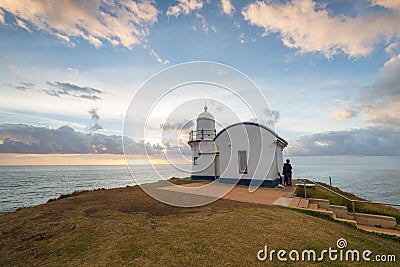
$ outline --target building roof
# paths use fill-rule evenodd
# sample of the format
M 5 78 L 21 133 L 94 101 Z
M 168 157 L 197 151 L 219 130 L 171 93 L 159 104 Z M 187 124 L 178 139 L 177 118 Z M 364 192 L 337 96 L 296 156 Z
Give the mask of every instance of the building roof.
M 274 135 L 277 139 L 280 142 L 284 145 L 287 146 L 288 144 L 288 142 L 278 135 L 275 131 L 268 127 L 264 125 L 254 122 L 239 122 L 230 125 L 223 129 L 215 136 L 214 141 L 218 138 L 218 136 L 228 129 L 238 125 L 251 125 L 259 127 L 264 129 L 268 131 Z
M 210 119 L 214 120 L 214 116 L 209 112 L 208 113 L 208 108 L 206 104 L 204 107 L 204 112 L 200 113 L 198 116 L 198 118 L 203 118 Z

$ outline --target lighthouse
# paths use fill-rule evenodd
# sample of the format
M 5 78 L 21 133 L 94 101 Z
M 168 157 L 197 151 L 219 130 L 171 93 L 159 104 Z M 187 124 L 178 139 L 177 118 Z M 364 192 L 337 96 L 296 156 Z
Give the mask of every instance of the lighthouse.
M 264 125 L 253 122 L 238 122 L 230 125 L 220 130 L 218 134 L 216 133 L 214 116 L 208 111 L 208 107 L 204 106 L 204 111 L 198 115 L 196 122 L 196 130 L 190 133 L 189 142 L 192 152 L 192 163 L 191 180 L 214 180 L 218 179 L 218 183 L 231 183 L 245 185 L 256 185 L 268 187 L 274 187 L 280 182 L 279 178 L 283 163 L 283 149 L 289 144 L 272 129 Z
M 197 118 L 196 123 L 196 130 L 191 132 L 188 144 L 190 145 L 192 152 L 192 165 L 191 180 L 214 180 L 218 178 L 218 173 L 219 173 L 217 164 L 218 150 L 215 144 L 214 139 L 216 135 L 215 122 L 214 116 L 208 111 L 207 105 L 205 105 L 204 112 L 200 113 Z

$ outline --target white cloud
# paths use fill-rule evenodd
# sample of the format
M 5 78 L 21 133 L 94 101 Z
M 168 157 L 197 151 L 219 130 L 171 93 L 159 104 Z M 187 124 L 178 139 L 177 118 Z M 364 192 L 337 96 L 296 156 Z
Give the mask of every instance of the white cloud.
M 356 110 L 343 108 L 337 107 L 335 107 L 334 110 L 333 117 L 335 120 L 339 120 L 339 121 L 356 117 L 358 114 L 358 112 Z
M 3 10 L 1 8 L 0 10 L 0 24 L 5 25 L 6 24 L 5 21 L 5 15 Z
M 335 107 L 333 117 L 338 120 L 342 120 L 354 117 L 360 114 L 365 122 L 371 123 L 378 126 L 390 129 L 400 130 L 400 54 L 393 57 L 383 65 L 379 73 L 378 78 L 375 82 L 370 85 L 360 88 L 360 97 L 352 100 L 339 101 L 339 106 Z
M 168 8 L 167 13 L 168 16 L 173 16 L 177 17 L 180 15 L 187 15 L 193 11 L 202 9 L 203 5 L 203 2 L 200 0 L 179 0 L 177 5 L 172 6 Z
M 231 16 L 233 13 L 235 9 L 230 0 L 221 0 L 221 2 L 222 12 L 227 15 Z
M 398 42 L 394 42 L 390 44 L 385 48 L 385 52 L 390 55 L 394 56 L 399 49 L 399 47 L 400 47 Z
M 394 57 L 393 57 L 387 62 L 383 66 L 379 73 L 378 79 L 370 86 L 363 88 L 363 95 L 358 101 L 361 108 L 364 114 L 364 119 L 369 122 L 389 128 L 400 129 L 400 54 Z
M 196 18 L 200 19 L 201 21 L 202 27 L 204 32 L 207 34 L 209 29 L 208 26 L 208 24 L 204 16 L 199 13 L 196 13 Z
M 157 62 L 161 63 L 162 64 L 166 65 L 170 63 L 169 60 L 163 60 L 158 54 L 155 50 L 148 45 L 143 45 L 143 47 L 149 51 L 150 55 L 156 58 Z
M 22 20 L 18 19 L 16 19 L 16 25 L 23 29 L 24 29 L 30 33 L 31 33 L 31 31 L 27 25 Z
M 85 134 L 77 131 L 73 128 L 65 125 L 55 129 L 48 127 L 41 127 L 25 124 L 0 124 L 0 153 L 17 153 L 40 154 L 51 154 L 55 153 L 68 154 L 123 154 L 122 143 L 123 139 L 125 152 L 141 155 L 147 154 L 161 154 L 163 147 L 159 144 L 151 144 L 140 141 L 136 141 L 130 138 L 114 135 L 106 135 L 97 133 L 93 134 Z
M 244 33 L 241 33 L 239 37 L 240 43 L 243 43 L 241 44 L 245 43 L 245 39 L 246 37 Z
M 72 38 L 82 38 L 96 47 L 100 47 L 104 41 L 110 42 L 113 46 L 121 45 L 130 49 L 143 41 L 149 33 L 148 27 L 158 21 L 157 20 L 158 11 L 153 1 L 146 1 L 137 2 L 125 0 L 117 1 L 96 0 L 78 1 L 46 1 L 24 0 L 14 1 L 4 0 L 0 0 L 0 7 L 14 16 L 19 27 L 25 28 L 26 24 L 21 24 L 22 20 L 30 23 L 39 29 L 47 32 L 51 34 L 73 46 Z M 0 18 L 5 16 L 0 15 Z
M 334 107 L 333 110 L 333 116 L 332 114 L 333 119 L 340 121 L 353 118 L 358 116 L 360 112 L 360 109 L 358 104 L 357 101 L 353 100 L 335 100 L 338 104 L 338 106 Z
M 400 11 L 387 9 L 381 10 L 370 10 L 364 14 L 351 17 L 343 15 L 331 16 L 325 6 L 317 5 L 313 0 L 306 0 L 302 1 L 291 1 L 280 4 L 271 4 L 271 2 L 257 2 L 249 5 L 243 9 L 242 14 L 250 24 L 264 28 L 266 35 L 273 33 L 280 34 L 283 44 L 288 47 L 298 49 L 300 53 L 319 52 L 329 58 L 338 53 L 342 52 L 352 57 L 356 57 L 368 55 L 374 50 L 374 46 L 379 43 L 387 43 L 400 37 L 400 29 L 399 25 L 400 17 Z
M 369 127 L 371 128 L 360 129 L 356 129 L 341 131 L 333 131 L 297 137 L 289 141 L 288 153 L 293 156 L 308 156 L 331 155 L 351 155 L 374 156 L 400 156 L 400 136 L 397 131 L 376 127 Z
M 371 3 L 372 6 L 381 6 L 390 9 L 400 9 L 400 1 L 398 0 L 372 0 Z
M 211 26 L 211 30 L 215 33 L 217 33 L 217 28 L 215 26 Z
M 78 73 L 79 71 L 75 68 L 71 67 L 67 67 L 67 71 Z

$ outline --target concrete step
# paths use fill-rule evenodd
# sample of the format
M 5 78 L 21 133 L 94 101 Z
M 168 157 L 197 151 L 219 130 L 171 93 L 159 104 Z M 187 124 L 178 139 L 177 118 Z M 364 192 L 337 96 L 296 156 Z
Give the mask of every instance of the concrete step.
M 309 203 L 308 207 L 309 209 L 318 210 L 318 204 L 314 203 Z
M 289 207 L 298 207 L 299 203 L 301 200 L 301 198 L 295 198 L 290 202 Z
M 392 229 L 378 228 L 378 227 L 363 225 L 359 224 L 356 226 L 360 229 L 371 232 L 382 233 L 386 234 L 393 235 L 400 237 L 400 230 L 398 229 Z
M 309 200 L 305 199 L 301 199 L 298 205 L 299 208 L 307 208 L 309 204 Z
M 335 215 L 336 218 L 334 218 L 335 220 L 349 223 L 355 226 L 357 226 L 357 221 L 353 220 L 345 219 L 341 218 L 337 218 Z
M 331 211 L 320 209 L 316 210 L 312 210 L 318 212 L 322 214 L 328 215 L 329 217 L 334 218 L 335 216 L 335 214 Z

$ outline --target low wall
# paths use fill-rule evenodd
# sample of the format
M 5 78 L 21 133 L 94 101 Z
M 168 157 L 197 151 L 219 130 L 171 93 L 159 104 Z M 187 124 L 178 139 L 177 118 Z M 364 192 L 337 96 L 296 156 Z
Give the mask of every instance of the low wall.
M 307 199 L 311 202 L 310 203 L 314 204 L 318 204 L 318 208 L 329 209 L 330 205 L 330 204 L 329 200 L 325 199 L 317 199 L 313 198 L 309 198 Z
M 396 227 L 396 220 L 394 217 L 378 215 L 360 213 L 356 213 L 356 218 L 358 223 L 363 225 L 376 226 L 384 228 L 393 229 L 397 228 Z M 352 219 L 354 218 L 352 213 L 347 214 L 349 215 L 348 219 Z
M 346 206 L 330 205 L 330 207 L 326 210 L 330 210 L 334 212 L 338 218 L 347 219 L 348 219 L 348 211 Z

